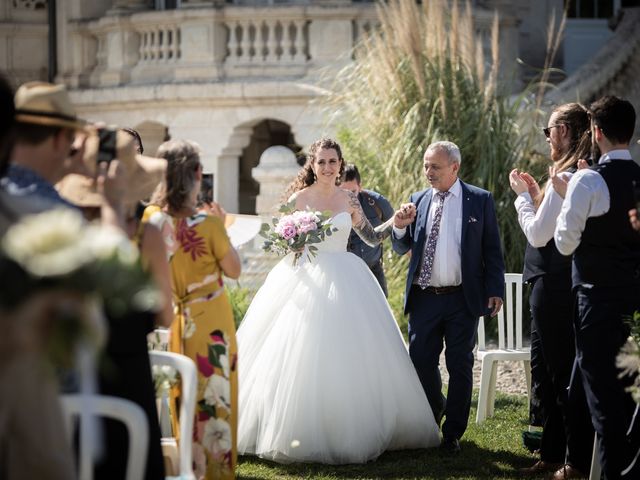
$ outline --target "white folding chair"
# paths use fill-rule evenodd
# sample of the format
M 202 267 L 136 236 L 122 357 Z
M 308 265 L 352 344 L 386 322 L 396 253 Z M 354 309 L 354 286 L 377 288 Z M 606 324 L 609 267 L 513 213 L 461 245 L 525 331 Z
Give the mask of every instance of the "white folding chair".
M 192 464 L 192 436 L 197 394 L 197 372 L 195 364 L 191 359 L 183 355 L 170 352 L 149 351 L 151 364 L 160 366 L 167 365 L 173 367 L 179 372 L 181 380 L 181 393 L 179 418 L 180 440 L 178 446 L 174 438 L 162 438 L 162 444 L 163 454 L 169 457 L 174 470 L 178 470 L 180 480 L 190 480 L 195 479 Z
M 523 311 L 522 274 L 506 273 L 505 278 L 505 287 L 506 297 L 503 307 L 497 316 L 498 326 L 498 349 L 487 350 L 485 343 L 484 318 L 480 318 L 478 329 L 478 347 L 477 356 L 481 364 L 481 376 L 477 410 L 476 423 L 481 423 L 488 417 L 493 416 L 496 390 L 497 362 L 502 361 L 522 361 L 524 365 L 528 395 L 531 391 L 531 356 L 530 349 L 522 347 L 522 316 Z
M 93 480 L 93 463 L 92 452 L 87 448 L 88 438 L 85 438 L 88 432 L 86 427 L 88 419 L 85 415 L 106 417 L 121 421 L 126 426 L 129 437 L 129 446 L 126 475 L 126 480 L 140 480 L 144 478 L 146 464 L 149 432 L 147 418 L 142 408 L 138 405 L 128 400 L 111 396 L 97 395 L 69 394 L 60 396 L 61 406 L 66 418 L 66 429 L 70 438 L 76 418 L 80 420 L 79 433 L 79 480 Z
M 594 435 L 594 441 L 592 459 L 591 465 L 590 469 L 589 480 L 600 480 L 601 476 L 601 465 L 599 459 L 599 442 L 598 435 L 596 432 Z

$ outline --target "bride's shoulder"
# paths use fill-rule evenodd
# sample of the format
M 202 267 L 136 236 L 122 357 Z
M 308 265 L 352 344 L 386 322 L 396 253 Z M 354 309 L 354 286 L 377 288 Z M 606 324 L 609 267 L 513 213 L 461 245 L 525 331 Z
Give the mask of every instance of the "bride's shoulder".
M 295 192 L 289 197 L 288 202 L 289 203 L 296 201 L 296 205 L 300 205 L 302 203 L 306 202 L 309 198 L 311 193 L 310 188 L 311 187 L 307 187 Z
M 342 202 L 344 202 L 344 209 L 351 213 L 360 206 L 359 200 L 357 194 L 349 190 L 344 189 L 340 189 L 340 193 L 339 194 L 341 198 Z

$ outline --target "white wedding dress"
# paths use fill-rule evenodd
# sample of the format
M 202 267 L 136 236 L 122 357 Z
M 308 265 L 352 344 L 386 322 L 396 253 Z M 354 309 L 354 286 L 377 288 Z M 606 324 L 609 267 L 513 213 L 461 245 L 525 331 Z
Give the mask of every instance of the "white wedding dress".
M 345 250 L 352 222 L 347 211 L 334 216 L 330 221 L 338 230 L 318 245 L 317 257 L 301 258 L 298 266 L 293 266 L 293 254 L 288 255 L 276 265 L 255 297 L 237 333 L 239 353 L 239 415 L 238 454 L 253 454 L 282 463 L 297 462 L 313 462 L 329 464 L 362 463 L 373 460 L 386 450 L 433 447 L 440 443 L 439 431 L 425 395 L 389 306 L 375 278 L 361 259 Z

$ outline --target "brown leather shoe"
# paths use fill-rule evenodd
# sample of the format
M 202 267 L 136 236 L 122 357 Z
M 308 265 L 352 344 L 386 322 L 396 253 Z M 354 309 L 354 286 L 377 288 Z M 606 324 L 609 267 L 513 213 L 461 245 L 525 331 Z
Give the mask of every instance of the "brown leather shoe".
M 524 475 L 529 475 L 534 476 L 539 475 L 545 473 L 554 472 L 564 465 L 562 463 L 548 462 L 542 460 L 538 460 L 532 467 L 522 468 L 518 470 L 519 474 Z
M 558 480 L 581 479 L 587 480 L 587 475 L 586 475 L 571 465 L 565 464 L 551 475 L 548 480 Z

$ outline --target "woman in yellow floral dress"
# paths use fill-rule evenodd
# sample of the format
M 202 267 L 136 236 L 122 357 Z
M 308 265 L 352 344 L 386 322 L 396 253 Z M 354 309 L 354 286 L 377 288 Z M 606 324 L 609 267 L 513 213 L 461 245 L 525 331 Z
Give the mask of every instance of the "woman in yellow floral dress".
M 160 146 L 157 156 L 168 160 L 165 191 L 157 205 L 148 207 L 144 218 L 161 229 L 167 245 L 172 279 L 173 300 L 176 317 L 171 328 L 170 350 L 187 356 L 194 360 L 198 369 L 198 394 L 194 427 L 193 452 L 196 477 L 209 480 L 234 479 L 237 456 L 237 350 L 232 310 L 224 290 L 222 274 L 235 279 L 240 275 L 240 261 L 237 253 L 230 243 L 222 219 L 198 212 L 196 208 L 197 196 L 201 186 L 202 172 L 198 145 L 182 140 L 172 140 Z

